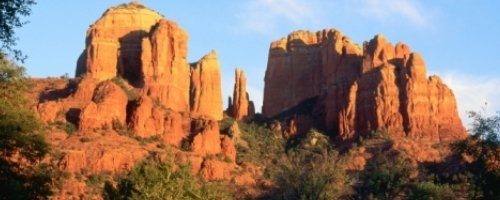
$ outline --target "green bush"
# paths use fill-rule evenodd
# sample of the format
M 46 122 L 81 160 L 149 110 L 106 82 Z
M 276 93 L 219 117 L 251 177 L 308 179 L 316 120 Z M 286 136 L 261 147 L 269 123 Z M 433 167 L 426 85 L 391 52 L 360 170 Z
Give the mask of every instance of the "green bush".
M 37 165 L 45 156 L 49 150 L 49 145 L 45 140 L 41 133 L 42 127 L 41 123 L 29 108 L 28 102 L 25 96 L 32 84 L 28 78 L 24 75 L 24 68 L 9 61 L 0 56 L 0 199 L 25 199 L 42 198 L 46 196 L 50 193 L 46 183 L 51 179 L 44 174 L 36 173 Z
M 498 189 L 500 185 L 500 168 L 498 164 L 500 161 L 500 114 L 489 117 L 485 117 L 476 112 L 470 112 L 470 117 L 474 119 L 472 126 L 471 133 L 472 135 L 465 139 L 454 144 L 452 148 L 455 154 L 461 157 L 465 166 L 464 170 L 457 172 L 451 175 L 458 177 L 465 177 L 467 181 L 471 183 L 468 193 L 471 194 L 469 198 L 500 199 L 500 190 Z
M 422 183 L 417 183 L 414 188 L 411 192 L 409 196 L 409 199 L 422 200 L 451 200 L 455 198 L 453 191 L 448 185 L 444 185 L 436 184 L 432 182 L 420 182 Z
M 167 163 L 158 161 L 147 160 L 134 167 L 130 173 L 123 177 L 118 178 L 116 187 L 111 182 L 107 182 L 105 186 L 103 195 L 105 199 L 111 200 L 118 199 L 142 199 L 157 200 L 170 199 L 174 200 L 191 199 L 205 199 L 209 200 L 230 199 L 232 198 L 229 192 L 219 183 L 214 183 L 204 182 L 197 177 L 192 175 L 188 165 L 182 165 L 177 168 L 171 163 Z
M 274 132 L 260 125 L 255 123 L 251 123 L 239 122 L 239 126 L 242 136 L 241 134 L 242 139 L 248 143 L 248 148 L 240 146 L 237 146 L 238 153 L 237 154 L 237 163 L 248 162 L 259 163 L 260 165 L 269 166 L 273 165 L 279 160 L 281 156 L 285 155 L 286 151 L 286 140 L 282 138 L 280 134 Z
M 56 121 L 55 124 L 55 126 L 59 129 L 63 130 L 70 136 L 74 134 L 77 130 L 77 129 L 76 125 L 70 122 L 65 122 L 65 123 L 61 121 Z
M 137 91 L 135 91 L 132 87 L 128 86 L 127 85 L 126 80 L 121 77 L 116 77 L 110 80 L 115 83 L 117 85 L 124 91 L 127 96 L 129 101 L 133 101 L 138 99 L 139 95 L 138 95 Z
M 405 194 L 406 191 L 412 182 L 411 176 L 419 170 L 411 163 L 410 159 L 404 157 L 392 151 L 388 151 L 386 152 L 379 152 L 372 156 L 374 157 L 366 164 L 364 171 L 360 175 L 360 186 L 358 189 L 358 195 L 364 199 L 368 198 L 385 199 L 394 199 L 400 197 Z
M 279 188 L 275 198 L 286 199 L 303 199 L 320 200 L 337 199 L 349 195 L 351 191 L 350 183 L 351 179 L 347 175 L 345 171 L 340 165 L 337 151 L 325 151 L 321 153 L 317 153 L 312 151 L 302 150 L 298 150 L 292 152 L 280 162 L 280 166 L 275 174 L 274 179 Z

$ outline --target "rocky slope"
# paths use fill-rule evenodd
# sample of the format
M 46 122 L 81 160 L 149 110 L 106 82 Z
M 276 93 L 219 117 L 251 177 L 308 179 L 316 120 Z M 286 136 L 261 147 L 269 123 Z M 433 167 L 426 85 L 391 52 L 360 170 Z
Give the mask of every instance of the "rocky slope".
M 394 45 L 390 43 L 381 35 L 376 36 L 361 47 L 351 41 L 338 30 L 325 30 L 317 32 L 296 31 L 286 37 L 271 43 L 265 81 L 265 89 L 263 109 L 263 116 L 274 117 L 308 103 L 314 105 L 310 108 L 316 113 L 315 123 L 345 140 L 354 139 L 376 130 L 385 130 L 393 136 L 428 140 L 433 142 L 452 141 L 465 136 L 466 132 L 458 116 L 456 102 L 452 91 L 436 76 L 427 77 L 426 67 L 422 57 L 417 53 L 412 52 L 408 46 L 402 43 Z

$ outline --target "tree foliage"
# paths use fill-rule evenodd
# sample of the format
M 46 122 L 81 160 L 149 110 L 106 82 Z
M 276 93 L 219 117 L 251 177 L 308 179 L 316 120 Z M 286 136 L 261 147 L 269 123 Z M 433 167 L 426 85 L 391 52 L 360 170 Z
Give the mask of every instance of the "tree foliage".
M 0 39 L 1 43 L 0 50 L 1 53 L 13 53 L 13 56 L 18 60 L 22 61 L 25 57 L 20 50 L 14 48 L 17 44 L 18 39 L 15 35 L 15 29 L 21 27 L 27 23 L 26 21 L 23 21 L 21 17 L 27 16 L 31 14 L 31 6 L 35 4 L 35 0 L 2 0 L 0 3 Z
M 204 199 L 208 200 L 231 199 L 231 195 L 223 186 L 216 182 L 212 183 L 204 182 L 197 177 L 192 175 L 188 165 L 184 165 L 176 167 L 170 162 L 155 161 L 151 160 L 147 160 L 142 163 L 137 165 L 131 172 L 124 177 L 119 178 L 118 183 L 116 187 L 109 182 L 105 183 L 104 194 L 105 199 L 112 200 L 140 199 L 161 200 Z
M 41 180 L 47 180 L 42 177 L 48 173 L 36 173 L 38 169 L 34 169 L 38 163 L 49 151 L 49 147 L 40 133 L 41 125 L 39 121 L 29 108 L 25 96 L 29 89 L 31 84 L 25 76 L 23 68 L 1 57 L 0 62 L 0 199 L 13 199 L 36 198 L 46 195 L 48 190 L 44 189 L 46 185 L 40 183 Z M 39 194 L 41 190 L 45 194 Z
M 279 187 L 279 190 L 274 198 L 287 199 L 317 200 L 338 199 L 342 198 L 351 193 L 351 189 L 350 185 L 351 181 L 346 172 L 342 167 L 340 160 L 339 153 L 330 146 L 328 137 L 312 129 L 295 147 L 289 150 L 287 156 L 283 157 L 276 172 L 274 172 L 274 179 Z
M 471 181 L 470 194 L 474 195 L 470 198 L 500 199 L 500 190 L 497 190 L 500 186 L 500 115 L 485 117 L 477 112 L 470 112 L 470 115 L 474 120 L 472 124 L 471 136 L 462 141 L 457 142 L 453 147 L 454 152 L 462 158 L 465 164 L 465 170 L 459 172 L 456 176 L 461 175 L 468 178 Z

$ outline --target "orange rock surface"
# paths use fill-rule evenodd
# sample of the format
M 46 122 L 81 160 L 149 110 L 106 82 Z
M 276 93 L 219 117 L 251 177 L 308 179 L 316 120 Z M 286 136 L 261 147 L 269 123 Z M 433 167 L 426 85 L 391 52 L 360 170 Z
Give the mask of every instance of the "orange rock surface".
M 128 101 L 127 96 L 119 86 L 110 81 L 106 81 L 101 83 L 96 89 L 93 96 L 92 101 L 88 105 L 84 107 L 80 114 L 79 118 L 79 122 L 78 126 L 80 130 L 86 130 L 99 129 L 105 127 L 111 128 L 118 123 L 119 124 L 125 124 L 126 118 L 126 109 Z
M 193 119 L 192 131 L 194 135 L 191 145 L 191 151 L 199 155 L 205 155 L 216 154 L 221 153 L 221 138 L 219 130 L 219 126 L 218 122 L 208 119 Z
M 142 79 L 143 91 L 154 99 L 159 101 L 163 105 L 175 111 L 184 112 L 189 112 L 189 103 L 190 73 L 189 66 L 187 62 L 187 49 L 188 35 L 179 25 L 172 21 L 161 19 L 153 28 L 148 38 L 144 38 L 138 45 L 142 45 L 142 52 L 141 59 L 142 67 L 140 72 Z
M 197 62 L 191 65 L 191 83 L 190 90 L 191 114 L 198 116 L 204 116 L 212 118 L 216 120 L 221 120 L 223 117 L 221 82 L 220 68 L 220 64 L 217 58 L 217 53 L 213 50 L 208 54 L 206 55 Z
M 143 37 L 147 36 L 152 27 L 156 25 L 162 18 L 161 14 L 136 4 L 131 3 L 126 5 L 119 6 L 108 9 L 101 18 L 91 25 L 87 32 L 86 49 L 83 53 L 77 67 L 76 75 L 79 76 L 85 74 L 90 77 L 100 80 L 105 80 L 110 79 L 118 75 L 122 75 L 128 79 L 139 79 L 141 59 L 141 41 Z
M 249 96 L 246 90 L 246 77 L 244 72 L 240 69 L 235 69 L 235 82 L 234 86 L 232 102 L 229 106 L 228 110 L 230 110 L 230 115 L 237 120 L 242 120 L 246 118 L 252 118 L 255 113 L 255 109 L 252 102 L 249 100 Z
M 147 96 L 141 96 L 133 107 L 129 118 L 129 122 L 128 126 L 139 136 L 145 138 L 155 136 L 160 136 L 167 144 L 171 144 L 179 147 L 182 140 L 187 137 L 187 134 L 190 129 L 190 121 L 189 117 L 154 104 L 153 100 Z
M 338 30 L 325 30 L 317 32 L 297 31 L 284 38 L 272 43 L 270 48 L 268 66 L 266 71 L 263 116 L 272 117 L 289 110 L 310 99 L 318 99 L 315 103 L 315 111 L 322 113 L 321 122 L 328 130 L 333 132 L 345 140 L 349 140 L 376 130 L 386 131 L 393 136 L 401 137 L 420 138 L 436 142 L 443 141 L 452 141 L 465 136 L 466 132 L 458 116 L 455 99 L 451 90 L 436 76 L 427 77 L 426 69 L 423 59 L 416 53 L 412 53 L 407 45 L 400 43 L 394 46 L 386 40 L 384 36 L 378 35 L 361 47 L 353 43 Z

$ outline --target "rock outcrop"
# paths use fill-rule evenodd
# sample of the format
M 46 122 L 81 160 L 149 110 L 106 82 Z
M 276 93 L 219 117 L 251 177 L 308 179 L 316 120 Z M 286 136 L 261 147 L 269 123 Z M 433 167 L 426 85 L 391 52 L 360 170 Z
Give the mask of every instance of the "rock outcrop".
M 78 126 L 80 130 L 105 129 L 111 129 L 116 124 L 125 124 L 126 118 L 126 109 L 128 100 L 126 95 L 119 86 L 110 81 L 106 81 L 101 83 L 95 90 L 92 100 L 88 105 L 84 107 L 80 114 L 79 118 L 80 120 Z
M 273 117 L 290 110 L 314 98 L 315 105 L 313 110 L 319 113 L 322 126 L 346 140 L 350 140 L 377 130 L 383 130 L 396 137 L 407 137 L 428 140 L 435 142 L 444 141 L 452 141 L 465 136 L 466 132 L 458 116 L 455 99 L 451 90 L 436 76 L 427 77 L 425 64 L 421 56 L 416 53 L 412 53 L 407 45 L 400 43 L 394 46 L 386 40 L 384 36 L 379 35 L 364 44 L 363 48 L 355 44 L 336 30 L 324 30 L 315 33 L 304 31 L 297 31 L 271 44 L 265 80 L 265 89 L 263 109 L 263 115 L 267 117 Z
M 190 73 L 189 66 L 187 62 L 187 43 L 188 37 L 187 33 L 174 22 L 168 20 L 162 19 L 154 26 L 150 33 L 148 38 L 145 38 L 140 42 L 142 46 L 141 67 L 142 80 L 144 85 L 142 91 L 161 103 L 163 105 L 175 111 L 182 112 L 189 112 L 189 85 Z
M 163 17 L 158 13 L 137 4 L 132 3 L 111 8 L 106 11 L 101 18 L 91 25 L 87 33 L 86 44 L 86 48 L 80 57 L 76 72 L 76 76 L 85 75 L 100 80 L 107 80 L 119 75 L 131 80 L 134 82 L 139 81 L 141 68 L 141 42 L 144 37 L 147 37 L 152 27 L 156 25 Z
M 246 77 L 244 72 L 240 69 L 235 69 L 235 81 L 232 102 L 228 106 L 228 110 L 230 115 L 237 120 L 242 120 L 248 118 L 252 118 L 255 114 L 255 110 L 253 102 L 250 101 L 248 93 L 246 89 Z
M 218 122 L 223 116 L 220 67 L 215 50 L 205 56 L 198 62 L 190 66 L 187 61 L 188 34 L 175 22 L 165 19 L 159 14 L 137 3 L 129 3 L 108 9 L 99 20 L 89 28 L 87 35 L 86 48 L 77 63 L 76 78 L 64 87 L 59 85 L 49 88 L 43 80 L 38 80 L 38 101 L 34 100 L 33 107 L 45 122 L 71 126 L 71 122 L 78 127 L 75 133 L 65 137 L 54 136 L 60 140 L 52 143 L 56 149 L 64 153 L 58 164 L 61 169 L 74 174 L 86 169 L 93 173 L 108 171 L 114 173 L 124 172 L 134 166 L 136 162 L 145 158 L 148 154 L 166 146 L 171 146 L 188 160 L 192 161 L 193 171 L 198 173 L 203 169 L 208 172 L 219 169 L 210 169 L 214 166 L 224 165 L 227 173 L 235 164 L 208 159 L 209 155 L 223 155 L 233 161 L 237 158 L 233 140 L 227 136 L 221 136 Z M 142 145 L 136 140 L 137 136 L 158 143 L 157 145 Z M 181 151 L 181 147 L 190 147 L 191 151 Z M 220 175 L 209 175 L 219 179 Z M 58 130 L 62 128 L 52 127 Z M 64 84 L 69 81 L 63 80 Z
M 223 118 L 222 97 L 221 87 L 220 64 L 217 58 L 216 52 L 212 50 L 209 54 L 204 56 L 202 59 L 195 63 L 191 64 L 191 74 L 190 97 L 191 112 L 193 115 L 210 117 L 216 120 L 220 120 Z

